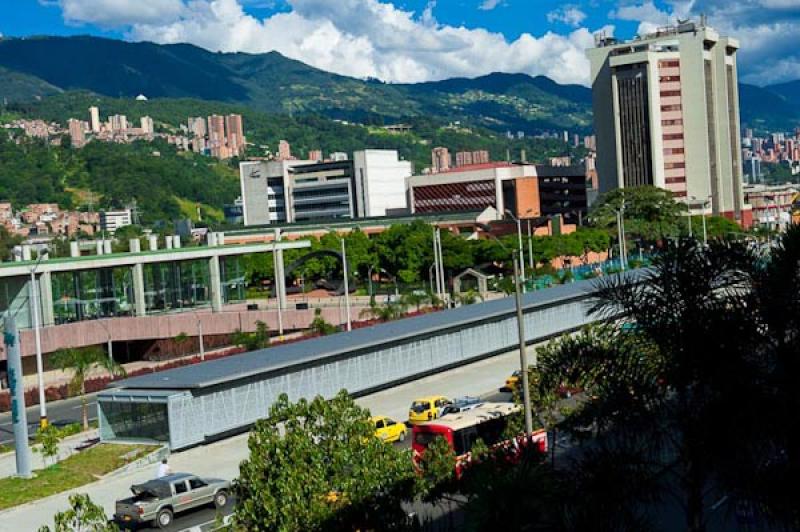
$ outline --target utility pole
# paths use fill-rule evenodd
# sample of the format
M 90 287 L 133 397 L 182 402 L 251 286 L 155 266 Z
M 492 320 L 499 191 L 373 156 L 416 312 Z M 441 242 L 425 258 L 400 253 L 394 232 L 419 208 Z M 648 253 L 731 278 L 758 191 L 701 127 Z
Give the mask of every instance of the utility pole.
M 8 379 L 11 397 L 11 405 L 17 476 L 24 478 L 31 478 L 32 474 L 29 444 L 27 418 L 25 404 L 24 388 L 19 336 L 14 316 L 6 314 L 4 321 L 4 341 L 8 365 Z
M 529 269 L 535 277 L 534 269 L 535 271 L 535 267 L 533 259 L 532 237 L 531 224 L 531 220 L 529 219 L 527 220 L 528 240 L 528 249 Z
M 520 280 L 520 273 L 521 268 L 516 255 L 512 253 L 515 277 L 515 295 L 520 357 L 520 364 L 522 381 L 523 401 L 526 434 L 529 435 L 533 432 L 532 419 L 532 410 L 530 396 L 528 373 L 528 364 L 526 348 L 526 340 L 524 328 L 524 319 L 522 307 L 522 298 Z M 534 352 L 533 365 L 534 368 L 539 365 Z
M 203 335 L 202 322 L 200 318 L 196 315 L 197 321 L 198 332 L 199 346 L 199 352 L 201 361 L 205 361 L 205 357 L 204 340 Z
M 344 236 L 341 236 L 341 245 L 343 269 L 346 312 L 346 317 L 347 331 L 351 331 L 352 329 L 351 313 L 349 291 L 348 271 L 346 251 Z

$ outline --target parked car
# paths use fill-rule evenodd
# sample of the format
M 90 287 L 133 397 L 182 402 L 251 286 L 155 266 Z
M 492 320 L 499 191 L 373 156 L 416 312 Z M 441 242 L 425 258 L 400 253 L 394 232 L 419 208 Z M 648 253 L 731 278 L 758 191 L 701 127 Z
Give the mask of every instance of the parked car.
M 409 410 L 409 416 L 408 423 L 413 424 L 422 423 L 440 417 L 443 408 L 453 402 L 445 396 L 430 396 L 414 400 Z
M 446 405 L 442 410 L 441 416 L 442 416 L 454 413 L 464 412 L 473 409 L 483 403 L 479 397 L 464 396 L 453 400 L 452 404 Z
M 375 435 L 385 442 L 404 441 L 407 434 L 407 428 L 404 423 L 399 423 L 388 417 L 384 416 L 375 416 L 371 418 L 375 426 Z
M 133 497 L 117 500 L 114 518 L 117 523 L 138 525 L 151 522 L 157 527 L 164 528 L 170 526 L 176 513 L 213 503 L 218 509 L 227 505 L 230 489 L 230 482 L 225 480 L 201 478 L 188 473 L 176 473 L 130 487 Z

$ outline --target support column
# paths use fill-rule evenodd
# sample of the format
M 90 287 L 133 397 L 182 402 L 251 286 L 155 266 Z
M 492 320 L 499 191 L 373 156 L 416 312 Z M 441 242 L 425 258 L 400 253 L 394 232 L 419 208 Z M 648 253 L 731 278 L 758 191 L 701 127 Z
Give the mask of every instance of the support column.
M 211 307 L 213 312 L 218 312 L 222 310 L 222 287 L 219 256 L 212 256 L 209 260 L 210 283 L 211 299 Z
M 41 325 L 45 327 L 54 325 L 54 314 L 52 288 L 52 277 L 50 272 L 42 272 L 39 277 L 39 296 L 41 304 L 41 313 L 42 321 Z
M 283 249 L 275 249 L 275 271 L 276 293 L 279 303 L 281 309 L 287 309 L 284 262 L 283 255 Z M 281 242 L 281 233 L 280 229 L 275 229 L 275 243 Z
M 134 294 L 135 315 L 139 317 L 142 317 L 146 315 L 146 307 L 145 292 L 143 270 L 143 264 L 134 264 L 132 271 Z

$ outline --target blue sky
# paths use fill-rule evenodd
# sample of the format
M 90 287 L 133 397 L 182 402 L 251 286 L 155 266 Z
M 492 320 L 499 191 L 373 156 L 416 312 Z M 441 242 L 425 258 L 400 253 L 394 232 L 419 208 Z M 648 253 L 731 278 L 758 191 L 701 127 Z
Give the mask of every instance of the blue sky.
M 7 36 L 93 34 L 136 41 L 149 40 L 162 43 L 189 42 L 211 50 L 257 52 L 275 50 L 323 69 L 360 77 L 369 76 L 396 82 L 410 82 L 458 76 L 475 76 L 498 70 L 547 75 L 560 82 L 587 83 L 589 67 L 582 50 L 592 45 L 593 35 L 600 30 L 626 39 L 679 18 L 706 14 L 717 30 L 738 37 L 742 43 L 740 70 L 744 80 L 761 84 L 800 78 L 800 0 L 375 0 L 0 0 L 0 34 Z

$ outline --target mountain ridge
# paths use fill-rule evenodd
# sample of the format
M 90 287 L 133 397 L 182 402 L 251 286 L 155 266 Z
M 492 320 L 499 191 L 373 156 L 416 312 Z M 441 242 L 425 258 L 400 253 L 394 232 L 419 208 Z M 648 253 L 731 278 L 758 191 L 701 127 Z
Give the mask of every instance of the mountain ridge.
M 566 130 L 588 134 L 592 128 L 590 88 L 579 85 L 562 85 L 544 76 L 496 72 L 474 78 L 456 78 L 412 84 L 394 84 L 348 77 L 316 68 L 278 53 L 214 52 L 187 43 L 169 44 L 124 41 L 92 36 L 57 37 L 38 36 L 28 38 L 0 37 L 0 97 L 12 101 L 38 98 L 65 91 L 86 90 L 108 97 L 133 97 L 143 93 L 149 98 L 193 98 L 243 104 L 264 112 L 284 114 L 316 114 L 334 119 L 381 124 L 428 116 L 444 121 L 458 121 L 495 130 L 531 133 Z M 764 87 L 740 83 L 740 105 L 743 125 L 767 129 L 790 129 L 800 123 L 800 84 L 800 80 Z

